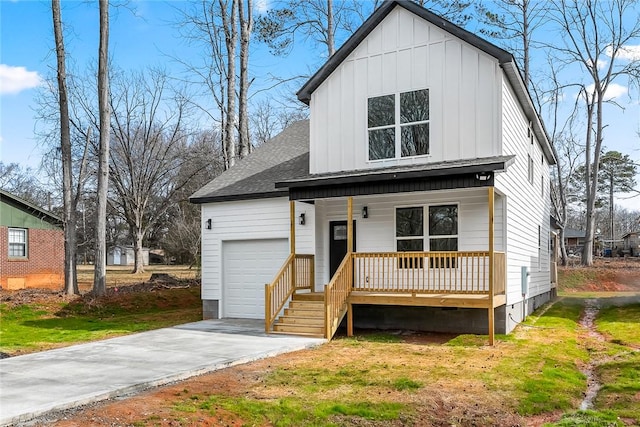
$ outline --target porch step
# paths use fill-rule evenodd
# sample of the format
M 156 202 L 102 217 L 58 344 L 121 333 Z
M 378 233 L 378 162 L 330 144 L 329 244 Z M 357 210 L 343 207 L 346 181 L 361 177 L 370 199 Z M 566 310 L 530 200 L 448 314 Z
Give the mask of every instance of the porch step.
M 324 326 L 310 326 L 298 324 L 291 324 L 285 325 L 277 323 L 274 326 L 274 331 L 287 333 L 292 334 L 307 334 L 311 335 L 324 336 Z
M 289 303 L 289 307 L 285 309 L 283 315 L 279 317 L 273 327 L 274 333 L 279 333 L 321 337 L 325 336 L 324 317 L 324 301 L 323 294 L 317 294 L 308 293 L 304 294 L 295 294 Z
M 295 301 L 320 301 L 324 302 L 324 293 L 318 292 L 308 292 L 306 293 L 297 293 L 293 295 L 292 300 Z

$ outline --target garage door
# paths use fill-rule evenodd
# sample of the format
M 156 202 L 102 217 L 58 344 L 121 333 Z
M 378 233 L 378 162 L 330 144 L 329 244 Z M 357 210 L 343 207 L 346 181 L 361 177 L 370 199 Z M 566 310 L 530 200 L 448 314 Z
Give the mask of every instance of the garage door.
M 234 241 L 223 242 L 223 309 L 223 317 L 241 318 L 264 319 L 264 284 L 272 281 L 289 254 L 288 239 L 262 239 L 260 240 Z

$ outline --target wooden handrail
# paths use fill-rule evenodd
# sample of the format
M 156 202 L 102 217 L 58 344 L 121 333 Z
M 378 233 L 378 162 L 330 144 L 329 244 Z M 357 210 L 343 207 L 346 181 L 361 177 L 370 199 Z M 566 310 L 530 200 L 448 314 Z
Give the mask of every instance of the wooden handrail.
M 430 252 L 399 252 L 353 253 L 353 290 L 378 293 L 391 292 L 405 292 L 415 294 L 424 293 L 488 294 L 489 290 L 489 251 L 434 251 Z M 495 294 L 504 293 L 505 257 L 504 252 L 494 252 L 494 266 L 498 270 L 494 272 L 496 284 Z
M 297 290 L 304 289 L 313 290 L 315 285 L 314 270 L 314 255 L 294 254 L 290 254 L 280 269 L 272 282 L 265 285 L 265 333 L 270 332 L 276 319 L 289 299 Z
M 347 307 L 347 302 L 353 286 L 353 253 L 347 253 L 328 285 L 325 286 L 325 294 L 324 298 L 325 304 L 325 335 L 327 339 L 331 339 L 339 326 L 341 321 L 346 313 Z

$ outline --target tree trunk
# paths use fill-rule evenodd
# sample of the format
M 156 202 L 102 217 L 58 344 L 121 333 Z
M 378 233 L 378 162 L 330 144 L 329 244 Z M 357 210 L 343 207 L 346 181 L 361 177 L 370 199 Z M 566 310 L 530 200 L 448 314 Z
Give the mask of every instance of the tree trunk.
M 246 157 L 250 151 L 250 142 L 248 112 L 248 93 L 249 89 L 248 70 L 250 36 L 253 29 L 253 19 L 252 0 L 246 0 L 247 10 L 246 17 L 244 13 L 244 0 L 239 0 L 238 3 L 240 30 L 240 79 L 238 115 L 239 119 L 239 155 L 240 159 Z
M 134 256 L 135 260 L 134 269 L 133 273 L 144 273 L 143 245 L 143 241 L 144 233 L 140 226 L 137 225 L 132 227 L 132 232 L 134 243 Z
M 334 27 L 333 4 L 333 0 L 327 0 L 327 42 L 328 52 L 329 58 L 332 57 L 335 52 L 335 46 L 334 35 L 335 31 Z
M 100 19 L 99 28 L 100 33 L 99 48 L 98 79 L 98 96 L 100 129 L 99 144 L 97 203 L 96 236 L 95 265 L 93 291 L 94 295 L 104 295 L 106 291 L 106 216 L 109 175 L 109 149 L 110 127 L 109 83 L 108 68 L 108 47 L 109 25 L 109 0 L 99 0 Z
M 59 102 L 60 126 L 60 143 L 62 160 L 63 188 L 64 249 L 65 253 L 64 266 L 64 292 L 68 295 L 79 294 L 76 270 L 76 214 L 73 200 L 72 165 L 70 125 L 66 79 L 66 57 L 63 38 L 60 0 L 52 0 L 52 8 L 54 35 L 56 47 L 57 65 L 57 75 Z
M 225 44 L 227 55 L 226 110 L 226 121 L 224 125 L 224 139 L 223 143 L 229 168 L 234 166 L 236 158 L 236 135 L 235 131 L 236 119 L 236 70 L 235 63 L 236 59 L 237 29 L 237 10 L 239 0 L 232 0 L 230 9 L 228 9 L 228 3 L 222 0 L 219 0 L 220 10 L 225 38 Z

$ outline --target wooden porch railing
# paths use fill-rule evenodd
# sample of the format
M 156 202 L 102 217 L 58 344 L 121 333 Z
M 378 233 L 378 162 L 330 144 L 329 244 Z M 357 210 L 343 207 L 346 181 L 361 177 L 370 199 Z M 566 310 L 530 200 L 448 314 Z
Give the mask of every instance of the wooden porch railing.
M 504 252 L 494 252 L 494 295 L 501 295 L 505 294 L 506 288 L 506 256 Z
M 484 294 L 489 293 L 489 251 L 477 251 L 475 252 L 401 252 L 379 253 L 354 253 L 354 278 L 353 291 L 360 291 L 382 293 L 386 292 L 419 293 Z M 501 252 L 494 252 L 494 295 L 504 294 L 505 289 L 505 255 Z
M 272 282 L 265 285 L 265 332 L 269 333 L 276 319 L 286 303 L 289 299 L 297 290 L 306 289 L 313 290 L 315 285 L 314 259 L 314 255 L 298 254 L 290 254 Z
M 354 253 L 348 253 L 345 257 L 333 276 L 329 284 L 325 286 L 324 294 L 325 306 L 325 335 L 327 339 L 331 339 L 336 331 L 347 310 L 347 302 L 352 289 L 353 281 L 353 267 Z

